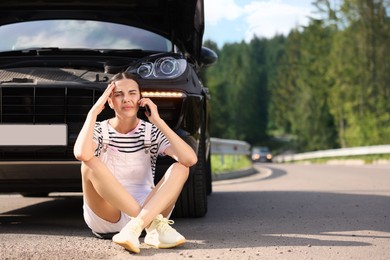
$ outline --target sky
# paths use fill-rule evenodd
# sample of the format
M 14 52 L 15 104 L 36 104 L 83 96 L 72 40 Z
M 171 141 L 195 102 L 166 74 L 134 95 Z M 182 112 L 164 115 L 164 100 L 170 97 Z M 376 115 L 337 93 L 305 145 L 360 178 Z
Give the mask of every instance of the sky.
M 222 47 L 224 43 L 231 43 L 244 41 L 249 42 L 255 35 L 260 38 L 271 38 L 277 34 L 282 34 L 286 35 L 294 28 L 308 24 L 309 20 L 308 16 L 315 16 L 315 7 L 311 4 L 313 0 L 204 0 L 205 10 L 205 27 L 204 40 L 211 40 L 217 43 L 218 47 Z

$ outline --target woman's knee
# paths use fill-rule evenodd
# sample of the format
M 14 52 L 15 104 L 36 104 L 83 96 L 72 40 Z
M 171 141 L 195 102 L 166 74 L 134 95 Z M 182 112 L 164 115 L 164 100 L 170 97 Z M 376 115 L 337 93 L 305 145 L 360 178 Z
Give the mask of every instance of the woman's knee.
M 174 177 L 176 178 L 180 177 L 181 178 L 185 181 L 186 181 L 189 175 L 189 168 L 180 163 L 176 162 L 177 163 L 173 163 L 170 168 L 170 173 L 176 176 Z

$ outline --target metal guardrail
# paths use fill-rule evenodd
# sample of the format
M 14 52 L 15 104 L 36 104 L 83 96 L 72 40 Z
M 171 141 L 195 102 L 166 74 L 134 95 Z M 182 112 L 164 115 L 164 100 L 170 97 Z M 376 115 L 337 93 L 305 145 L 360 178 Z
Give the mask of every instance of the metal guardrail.
M 218 154 L 220 155 L 224 154 L 245 155 L 249 155 L 250 153 L 250 144 L 244 141 L 226 139 L 214 138 L 212 136 L 211 141 L 211 154 Z
M 279 162 L 288 162 L 302 160 L 315 159 L 320 158 L 339 157 L 343 157 L 360 155 L 383 154 L 390 154 L 390 145 L 378 145 L 376 146 L 367 146 L 357 147 L 345 148 L 326 150 L 319 151 L 294 154 L 279 155 L 274 157 L 272 161 Z
M 233 163 L 240 157 L 248 155 L 252 152 L 250 152 L 251 147 L 250 144 L 244 141 L 234 140 L 229 139 L 211 138 L 211 154 L 216 155 L 219 159 L 222 165 L 225 165 L 226 157 L 230 157 L 233 159 Z M 212 181 L 229 179 L 242 177 L 250 175 L 257 171 L 251 166 L 244 169 L 230 170 L 221 172 L 217 172 L 212 174 Z

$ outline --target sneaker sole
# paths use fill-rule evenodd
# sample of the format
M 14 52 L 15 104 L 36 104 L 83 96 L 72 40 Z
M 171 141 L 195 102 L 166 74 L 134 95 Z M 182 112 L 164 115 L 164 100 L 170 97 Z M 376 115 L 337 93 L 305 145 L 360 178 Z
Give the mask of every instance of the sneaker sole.
M 136 254 L 140 253 L 140 248 L 136 246 L 130 242 L 129 241 L 121 242 L 113 241 L 117 244 L 123 247 L 127 250 L 131 252 L 138 253 Z
M 187 242 L 186 241 L 185 239 L 182 240 L 180 240 L 175 243 L 171 244 L 166 244 L 162 243 L 158 244 L 154 244 L 145 242 L 147 244 L 156 248 L 160 249 L 164 249 L 173 248 L 181 245 Z

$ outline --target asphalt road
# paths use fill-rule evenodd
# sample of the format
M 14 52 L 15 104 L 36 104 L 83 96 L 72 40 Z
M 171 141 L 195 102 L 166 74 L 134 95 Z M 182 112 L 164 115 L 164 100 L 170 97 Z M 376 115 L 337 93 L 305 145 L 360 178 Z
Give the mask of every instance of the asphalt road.
M 390 259 L 390 166 L 357 166 L 299 165 L 257 164 L 258 173 L 244 178 L 213 182 L 213 193 L 209 198 L 209 211 L 206 217 L 195 219 L 175 219 L 174 227 L 187 237 L 188 243 L 175 249 L 157 250 L 142 244 L 140 255 L 133 255 L 108 240 L 95 239 L 84 224 L 82 217 L 82 200 L 79 194 L 67 195 L 55 194 L 49 198 L 23 198 L 17 195 L 0 195 L 0 259 L 187 259 L 366 259 Z

